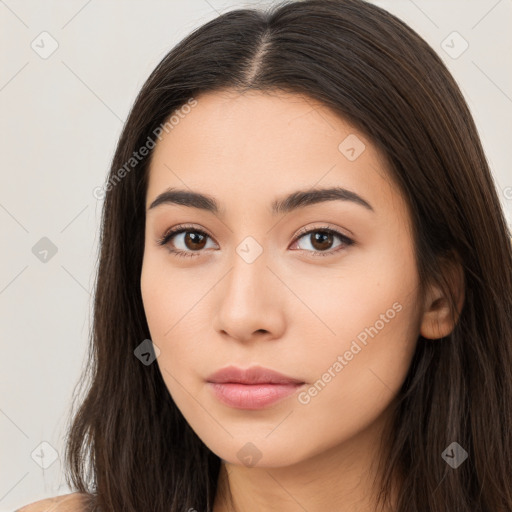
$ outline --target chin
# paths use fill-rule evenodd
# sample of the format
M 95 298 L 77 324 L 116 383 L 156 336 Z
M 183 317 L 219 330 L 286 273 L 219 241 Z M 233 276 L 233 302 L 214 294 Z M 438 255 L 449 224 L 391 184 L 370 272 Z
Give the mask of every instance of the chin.
M 295 439 L 287 438 L 288 442 L 284 443 L 282 437 L 276 437 L 274 440 L 262 438 L 254 438 L 251 440 L 250 436 L 244 435 L 239 438 L 235 436 L 227 443 L 205 443 L 217 456 L 227 463 L 239 466 L 265 468 L 274 468 L 290 466 L 299 463 L 313 454 L 304 451 L 298 451 L 296 446 L 301 445 Z

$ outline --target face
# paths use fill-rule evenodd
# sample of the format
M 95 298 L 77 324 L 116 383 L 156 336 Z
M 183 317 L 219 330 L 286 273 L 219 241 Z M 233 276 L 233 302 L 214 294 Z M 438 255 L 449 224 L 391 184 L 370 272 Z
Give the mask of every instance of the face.
M 294 464 L 345 443 L 378 422 L 401 387 L 409 367 L 420 329 L 418 283 L 409 213 L 403 198 L 389 177 L 384 160 L 369 139 L 330 110 L 308 98 L 291 94 L 239 93 L 226 91 L 201 95 L 194 106 L 157 142 L 150 165 L 146 204 L 146 228 L 141 290 L 152 341 L 160 351 L 156 361 L 172 398 L 191 427 L 213 452 L 230 463 L 274 467 Z M 214 372 L 230 365 L 245 369 L 259 365 L 296 380 L 298 384 L 213 384 L 207 381 Z M 170 189 L 207 195 L 211 201 L 194 199 L 188 205 L 184 195 L 160 196 Z M 285 200 L 290 193 L 305 192 L 303 201 Z M 335 188 L 339 191 L 321 196 L 308 195 L 315 191 Z

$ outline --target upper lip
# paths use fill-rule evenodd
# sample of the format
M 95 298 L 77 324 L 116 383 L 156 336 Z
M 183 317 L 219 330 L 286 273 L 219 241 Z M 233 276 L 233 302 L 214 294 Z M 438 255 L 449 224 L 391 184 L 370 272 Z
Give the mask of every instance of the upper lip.
M 289 377 L 273 370 L 259 366 L 254 366 L 247 369 L 244 369 L 233 366 L 228 366 L 213 373 L 207 378 L 207 382 L 218 383 L 231 383 L 254 384 L 303 384 L 303 381 Z

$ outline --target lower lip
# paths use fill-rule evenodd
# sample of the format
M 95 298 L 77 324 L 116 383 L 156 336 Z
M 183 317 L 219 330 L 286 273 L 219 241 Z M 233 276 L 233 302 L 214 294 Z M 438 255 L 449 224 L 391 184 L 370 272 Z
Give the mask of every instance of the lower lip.
M 209 383 L 211 388 L 218 399 L 225 404 L 235 408 L 255 410 L 260 409 L 275 403 L 293 394 L 303 384 L 252 384 L 252 385 L 236 383 Z

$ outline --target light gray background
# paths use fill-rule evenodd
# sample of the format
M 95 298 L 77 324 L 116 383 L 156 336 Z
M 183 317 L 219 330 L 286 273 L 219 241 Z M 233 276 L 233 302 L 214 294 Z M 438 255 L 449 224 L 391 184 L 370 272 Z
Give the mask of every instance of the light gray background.
M 123 124 L 136 95 L 148 75 L 170 48 L 196 27 L 225 11 L 244 6 L 269 4 L 261 1 L 241 2 L 215 0 L 148 1 L 80 0 L 72 1 L 0 0 L 0 50 L 1 168 L 0 217 L 2 242 L 0 274 L 1 356 L 0 437 L 0 511 L 7 512 L 35 500 L 71 492 L 65 485 L 60 458 L 44 470 L 36 461 L 51 462 L 52 450 L 63 453 L 65 428 L 73 391 L 85 357 L 91 317 L 91 298 L 98 243 L 101 202 L 93 198 L 92 189 L 103 184 Z M 512 112 L 511 37 L 512 0 L 394 0 L 374 2 L 402 18 L 434 47 L 449 67 L 461 87 L 476 120 L 509 224 L 512 218 L 511 125 Z M 32 247 L 45 236 L 57 246 L 57 253 L 44 263 L 33 254 Z M 45 60 L 30 46 L 49 51 L 51 40 L 41 32 L 47 31 L 60 46 Z M 467 50 L 456 58 L 449 55 L 462 49 L 463 40 L 451 35 L 455 30 L 470 44 Z

